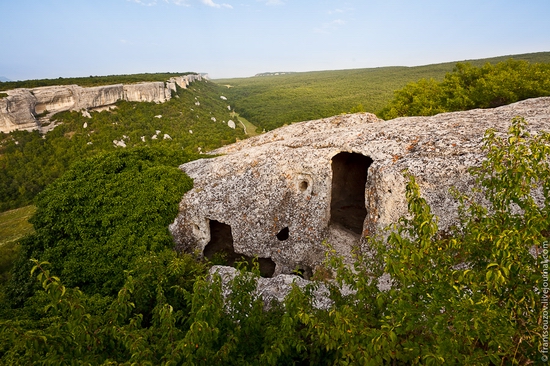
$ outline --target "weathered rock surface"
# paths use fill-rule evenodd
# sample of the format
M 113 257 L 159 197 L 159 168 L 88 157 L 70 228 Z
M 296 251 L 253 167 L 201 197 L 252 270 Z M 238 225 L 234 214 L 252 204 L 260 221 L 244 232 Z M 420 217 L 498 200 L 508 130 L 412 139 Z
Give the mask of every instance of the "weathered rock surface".
M 262 298 L 265 308 L 269 308 L 273 302 L 282 303 L 285 299 L 292 289 L 292 284 L 294 284 L 303 290 L 310 282 L 296 275 L 281 274 L 272 278 L 258 278 L 255 291 L 254 296 Z M 230 282 L 237 276 L 238 270 L 232 267 L 224 266 L 212 266 L 209 272 L 212 275 L 216 274 L 220 276 L 222 283 L 222 290 L 224 298 L 228 299 L 231 289 Z M 332 306 L 333 302 L 330 298 L 330 292 L 324 284 L 320 283 L 313 292 L 313 306 L 318 309 L 322 309 L 327 310 Z M 350 292 L 344 292 L 345 295 Z
M 440 228 L 445 230 L 455 223 L 457 204 L 449 192 L 451 186 L 466 192 L 474 182 L 466 170 L 479 164 L 484 158 L 481 149 L 484 132 L 489 128 L 505 134 L 514 117 L 521 116 L 528 120 L 530 131 L 550 130 L 550 98 L 539 98 L 524 101 L 500 108 L 441 114 L 433 117 L 413 117 L 384 121 L 371 114 L 342 115 L 324 119 L 293 124 L 222 148 L 212 152 L 223 156 L 189 162 L 179 167 L 194 179 L 194 188 L 185 195 L 180 204 L 180 213 L 170 228 L 179 250 L 192 251 L 198 250 L 208 256 L 220 250 L 234 256 L 259 257 L 264 264 L 264 275 L 289 274 L 298 269 L 307 278 L 324 259 L 323 240 L 328 240 L 340 254 L 349 257 L 353 246 L 364 246 L 365 236 L 374 234 L 406 213 L 404 168 L 417 177 L 423 195 L 439 219 Z
M 7 91 L 8 96 L 0 100 L 0 132 L 10 132 L 16 130 L 25 130 L 40 129 L 41 123 L 37 116 L 46 112 L 50 115 L 63 111 L 72 110 L 78 111 L 103 107 L 111 105 L 121 100 L 136 102 L 150 102 L 163 103 L 171 99 L 171 93 L 176 90 L 176 84 L 181 88 L 186 88 L 191 82 L 203 79 L 197 74 L 191 74 L 169 79 L 168 83 L 160 82 L 146 82 L 126 85 L 120 84 L 85 88 L 75 85 L 43 87 L 28 89 L 23 88 Z

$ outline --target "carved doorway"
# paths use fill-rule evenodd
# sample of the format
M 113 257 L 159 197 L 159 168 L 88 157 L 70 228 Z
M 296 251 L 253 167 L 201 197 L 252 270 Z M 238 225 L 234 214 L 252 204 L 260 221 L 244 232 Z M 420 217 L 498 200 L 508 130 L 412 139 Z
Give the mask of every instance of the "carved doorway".
M 363 229 L 363 223 L 367 214 L 365 206 L 365 188 L 368 174 L 368 170 L 373 161 L 370 157 L 357 153 L 342 152 L 332 157 L 332 178 L 331 199 L 330 224 L 340 225 L 353 232 L 360 235 Z

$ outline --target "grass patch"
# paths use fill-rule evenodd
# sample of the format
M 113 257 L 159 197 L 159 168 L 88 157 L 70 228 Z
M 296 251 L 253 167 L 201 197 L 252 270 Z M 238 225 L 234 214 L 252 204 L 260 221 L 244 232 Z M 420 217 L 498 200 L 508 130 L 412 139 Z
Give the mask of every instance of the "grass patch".
M 34 232 L 33 226 L 27 220 L 33 215 L 36 210 L 36 206 L 27 206 L 21 208 L 0 213 L 0 297 L 3 297 L 3 288 L 9 279 L 12 266 L 18 255 L 20 248 L 18 240 L 28 234 Z
M 259 129 L 245 118 L 238 115 L 240 114 L 233 112 L 231 117 L 235 118 L 244 125 L 246 135 L 251 137 L 256 136 L 260 134 L 261 133 L 256 130 Z
M 0 250 L 3 251 L 5 245 L 13 243 L 27 234 L 31 234 L 34 230 L 32 226 L 27 220 L 33 215 L 36 210 L 36 207 L 32 205 L 0 213 Z M 0 251 L 0 259 L 4 258 Z

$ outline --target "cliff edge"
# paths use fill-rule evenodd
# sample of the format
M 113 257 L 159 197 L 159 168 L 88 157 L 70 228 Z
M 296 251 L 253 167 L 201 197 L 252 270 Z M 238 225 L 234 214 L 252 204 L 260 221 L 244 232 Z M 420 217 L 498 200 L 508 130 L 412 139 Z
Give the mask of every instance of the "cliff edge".
M 41 129 L 40 115 L 52 115 L 56 113 L 69 110 L 74 111 L 85 110 L 108 106 L 122 100 L 134 102 L 148 102 L 163 103 L 171 99 L 171 92 L 176 90 L 176 85 L 185 89 L 191 82 L 202 79 L 200 74 L 190 74 L 172 78 L 166 82 L 146 82 L 134 84 L 121 84 L 92 87 L 81 87 L 77 85 L 42 87 L 29 89 L 21 88 L 7 91 L 8 96 L 0 99 L 0 132 L 8 133 L 15 130 L 26 130 Z

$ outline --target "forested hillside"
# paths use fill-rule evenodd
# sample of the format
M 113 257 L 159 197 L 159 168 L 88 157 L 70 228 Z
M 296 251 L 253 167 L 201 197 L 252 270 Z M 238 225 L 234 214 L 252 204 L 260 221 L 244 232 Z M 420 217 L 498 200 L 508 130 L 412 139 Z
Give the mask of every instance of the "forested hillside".
M 91 112 L 91 119 L 78 112 L 62 112 L 51 118 L 59 125 L 45 135 L 38 132 L 17 131 L 9 134 L 0 133 L 0 211 L 29 204 L 37 193 L 54 180 L 62 175 L 70 165 L 79 160 L 104 152 L 133 147 L 154 146 L 161 146 L 176 150 L 182 150 L 191 156 L 235 141 L 236 138 L 245 138 L 245 133 L 239 124 L 235 130 L 227 126 L 227 121 L 231 118 L 227 102 L 220 98 L 220 88 L 213 83 L 206 81 L 192 83 L 188 89 L 178 89 L 177 95 L 168 102 L 160 104 L 151 103 L 119 102 L 113 111 Z
M 237 112 L 261 129 L 270 130 L 294 122 L 322 118 L 344 113 L 363 111 L 377 113 L 387 105 L 393 97 L 393 92 L 421 79 L 433 79 L 441 82 L 446 74 L 452 72 L 457 62 L 447 63 L 413 67 L 391 67 L 330 71 L 311 72 L 233 79 L 219 79 L 214 82 L 227 87 L 226 95 L 231 98 Z M 524 60 L 530 63 L 550 63 L 550 52 L 498 57 L 494 58 L 468 61 L 472 66 L 480 67 L 487 63 L 495 64 L 509 59 Z

